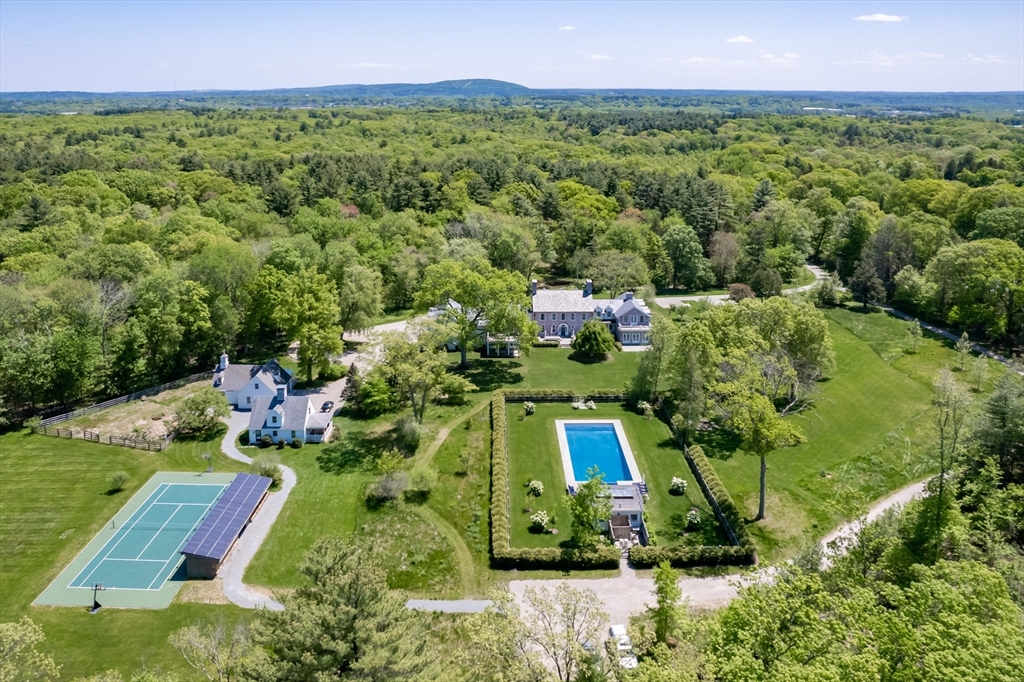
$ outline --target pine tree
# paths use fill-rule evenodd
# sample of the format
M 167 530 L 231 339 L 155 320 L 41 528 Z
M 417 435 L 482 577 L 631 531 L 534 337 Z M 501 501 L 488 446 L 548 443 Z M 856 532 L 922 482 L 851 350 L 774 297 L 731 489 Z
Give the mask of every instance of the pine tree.
M 751 212 L 756 213 L 767 207 L 769 203 L 775 199 L 776 195 L 773 185 L 770 180 L 764 179 L 759 183 L 754 192 Z
M 884 286 L 876 271 L 875 267 L 869 259 L 863 257 L 858 264 L 850 284 L 850 288 L 853 292 L 855 297 L 862 302 L 864 309 L 868 307 L 869 303 L 885 303 L 885 291 Z

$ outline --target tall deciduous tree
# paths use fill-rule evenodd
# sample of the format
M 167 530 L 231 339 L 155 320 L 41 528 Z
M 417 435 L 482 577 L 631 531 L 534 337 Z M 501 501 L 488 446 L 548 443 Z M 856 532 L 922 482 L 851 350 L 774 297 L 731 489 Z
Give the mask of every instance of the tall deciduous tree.
M 588 271 L 596 286 L 608 291 L 613 297 L 624 291 L 637 289 L 648 283 L 650 278 L 646 265 L 640 255 L 612 250 L 598 254 L 591 263 Z
M 41 628 L 25 615 L 20 621 L 0 623 L 0 679 L 4 682 L 19 682 L 23 681 L 54 682 L 59 679 L 60 666 L 48 655 L 36 649 L 37 645 L 45 640 L 45 636 Z
M 558 680 L 566 682 L 576 679 L 584 660 L 588 655 L 583 644 L 598 642 L 608 618 L 596 593 L 590 589 L 578 590 L 563 582 L 552 589 L 527 587 L 524 596 L 527 614 L 524 620 L 532 641 L 552 666 Z
M 482 334 L 517 339 L 522 351 L 527 352 L 525 340 L 533 337 L 537 330 L 527 314 L 530 306 L 526 280 L 521 274 L 497 269 L 478 258 L 462 262 L 446 260 L 431 266 L 426 271 L 422 287 L 416 299 L 416 309 L 423 313 L 433 306 L 439 309 L 438 320 L 451 327 L 460 348 L 462 367 L 468 366 L 467 351 L 480 342 Z
M 668 228 L 663 238 L 665 246 L 673 267 L 673 286 L 680 285 L 689 290 L 697 290 L 705 288 L 713 282 L 715 274 L 712 269 L 712 263 L 704 257 L 702 246 L 696 232 L 686 224 L 677 224 Z M 722 264 L 728 270 L 727 263 Z M 720 237 L 719 242 L 724 240 Z
M 594 318 L 584 323 L 583 327 L 577 332 L 572 344 L 573 351 L 586 358 L 605 358 L 614 349 L 614 338 L 604 323 L 598 319 Z
M 760 458 L 759 508 L 755 521 L 765 519 L 767 455 L 776 449 L 795 445 L 805 440 L 797 427 L 783 420 L 769 399 L 764 395 L 757 393 L 748 393 L 735 396 L 726 403 L 731 426 L 742 438 L 741 449 Z
M 682 597 L 682 592 L 678 584 L 679 574 L 666 560 L 654 568 L 654 594 L 656 598 L 656 604 L 650 611 L 655 627 L 656 640 L 661 643 L 666 643 L 674 633 L 679 624 L 680 601 Z
M 604 481 L 604 475 L 596 467 L 592 467 L 585 472 L 588 480 L 576 487 L 575 494 L 566 495 L 566 501 L 571 516 L 572 544 L 579 549 L 590 549 L 596 546 L 599 536 L 599 523 L 607 521 L 610 517 L 612 504 L 607 485 Z
M 314 365 L 322 372 L 330 364 L 330 356 L 342 352 L 341 337 L 344 329 L 338 324 L 340 314 L 336 286 L 324 275 L 311 270 L 286 278 L 283 294 L 278 301 L 278 306 L 274 313 L 279 325 L 290 338 L 299 342 L 298 357 L 299 363 L 305 370 L 307 381 L 312 381 Z

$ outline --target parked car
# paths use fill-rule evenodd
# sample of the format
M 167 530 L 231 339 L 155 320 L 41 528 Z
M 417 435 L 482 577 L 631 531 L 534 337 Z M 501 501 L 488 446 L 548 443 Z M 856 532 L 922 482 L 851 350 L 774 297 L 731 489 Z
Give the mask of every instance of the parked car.
M 626 626 L 621 624 L 611 625 L 609 631 L 610 635 L 609 639 L 615 651 L 611 655 L 617 656 L 619 665 L 625 669 L 635 669 L 638 665 L 638 660 L 633 652 L 631 640 L 626 630 Z
M 322 404 L 321 412 L 328 412 L 333 411 L 334 405 L 334 401 L 327 401 Z

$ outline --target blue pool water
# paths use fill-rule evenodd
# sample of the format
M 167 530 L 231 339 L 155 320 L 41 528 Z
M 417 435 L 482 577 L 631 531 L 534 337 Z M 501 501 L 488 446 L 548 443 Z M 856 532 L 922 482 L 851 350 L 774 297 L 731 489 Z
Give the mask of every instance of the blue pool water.
M 587 480 L 587 471 L 595 465 L 605 476 L 605 482 L 627 481 L 632 479 L 630 472 L 613 424 L 565 424 L 564 428 L 575 478 L 580 481 Z

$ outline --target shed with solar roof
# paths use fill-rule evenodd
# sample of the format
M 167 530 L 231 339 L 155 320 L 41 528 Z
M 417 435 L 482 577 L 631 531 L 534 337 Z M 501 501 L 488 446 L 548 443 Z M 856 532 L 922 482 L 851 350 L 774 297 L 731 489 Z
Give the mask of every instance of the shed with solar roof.
M 189 578 L 211 579 L 215 577 L 222 563 L 238 538 L 243 532 L 266 498 L 272 479 L 256 475 L 239 473 L 223 492 L 181 551 L 186 560 L 186 569 Z

